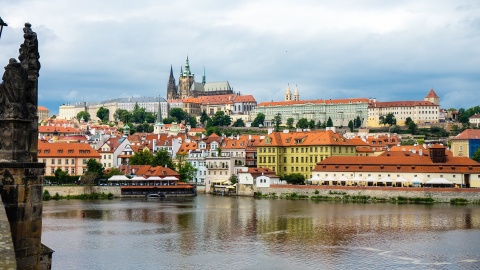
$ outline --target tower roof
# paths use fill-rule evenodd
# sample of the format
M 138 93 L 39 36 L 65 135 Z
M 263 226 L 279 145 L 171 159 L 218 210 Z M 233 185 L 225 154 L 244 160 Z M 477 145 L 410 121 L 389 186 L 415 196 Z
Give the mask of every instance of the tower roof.
M 429 93 L 427 94 L 426 98 L 439 98 L 437 94 L 435 93 L 434 89 L 430 89 Z
M 286 94 L 291 94 L 291 92 L 289 84 L 288 83 L 286 90 Z

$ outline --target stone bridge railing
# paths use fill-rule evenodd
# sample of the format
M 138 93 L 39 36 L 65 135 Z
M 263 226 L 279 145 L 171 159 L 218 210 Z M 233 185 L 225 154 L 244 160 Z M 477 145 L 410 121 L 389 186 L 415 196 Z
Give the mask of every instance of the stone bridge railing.
M 0 269 L 17 269 L 15 253 L 12 238 L 9 222 L 6 214 L 3 202 L 0 199 Z

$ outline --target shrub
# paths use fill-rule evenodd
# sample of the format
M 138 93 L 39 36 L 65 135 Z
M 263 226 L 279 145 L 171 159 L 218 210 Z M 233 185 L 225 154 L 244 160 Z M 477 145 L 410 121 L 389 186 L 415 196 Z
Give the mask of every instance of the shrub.
M 43 201 L 49 201 L 51 198 L 51 196 L 48 190 L 44 190 L 43 195 Z

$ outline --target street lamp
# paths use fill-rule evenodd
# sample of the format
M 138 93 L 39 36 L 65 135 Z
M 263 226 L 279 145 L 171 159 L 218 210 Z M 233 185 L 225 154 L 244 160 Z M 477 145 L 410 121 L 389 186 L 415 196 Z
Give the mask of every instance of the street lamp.
M 8 24 L 4 22 L 1 18 L 0 16 L 0 39 L 1 37 L 2 32 L 4 25 L 5 27 L 8 26 Z

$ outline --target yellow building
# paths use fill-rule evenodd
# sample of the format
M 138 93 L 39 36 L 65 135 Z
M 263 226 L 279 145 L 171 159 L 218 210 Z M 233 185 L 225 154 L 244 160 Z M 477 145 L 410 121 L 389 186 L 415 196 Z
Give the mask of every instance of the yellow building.
M 271 168 L 278 175 L 282 175 L 294 173 L 299 173 L 305 176 L 306 179 L 310 178 L 313 170 L 317 163 L 331 156 L 355 156 L 357 143 L 345 138 L 340 134 L 335 133 L 331 130 L 323 131 L 293 132 L 286 131 L 282 132 L 274 132 L 268 135 L 257 147 L 257 167 Z

